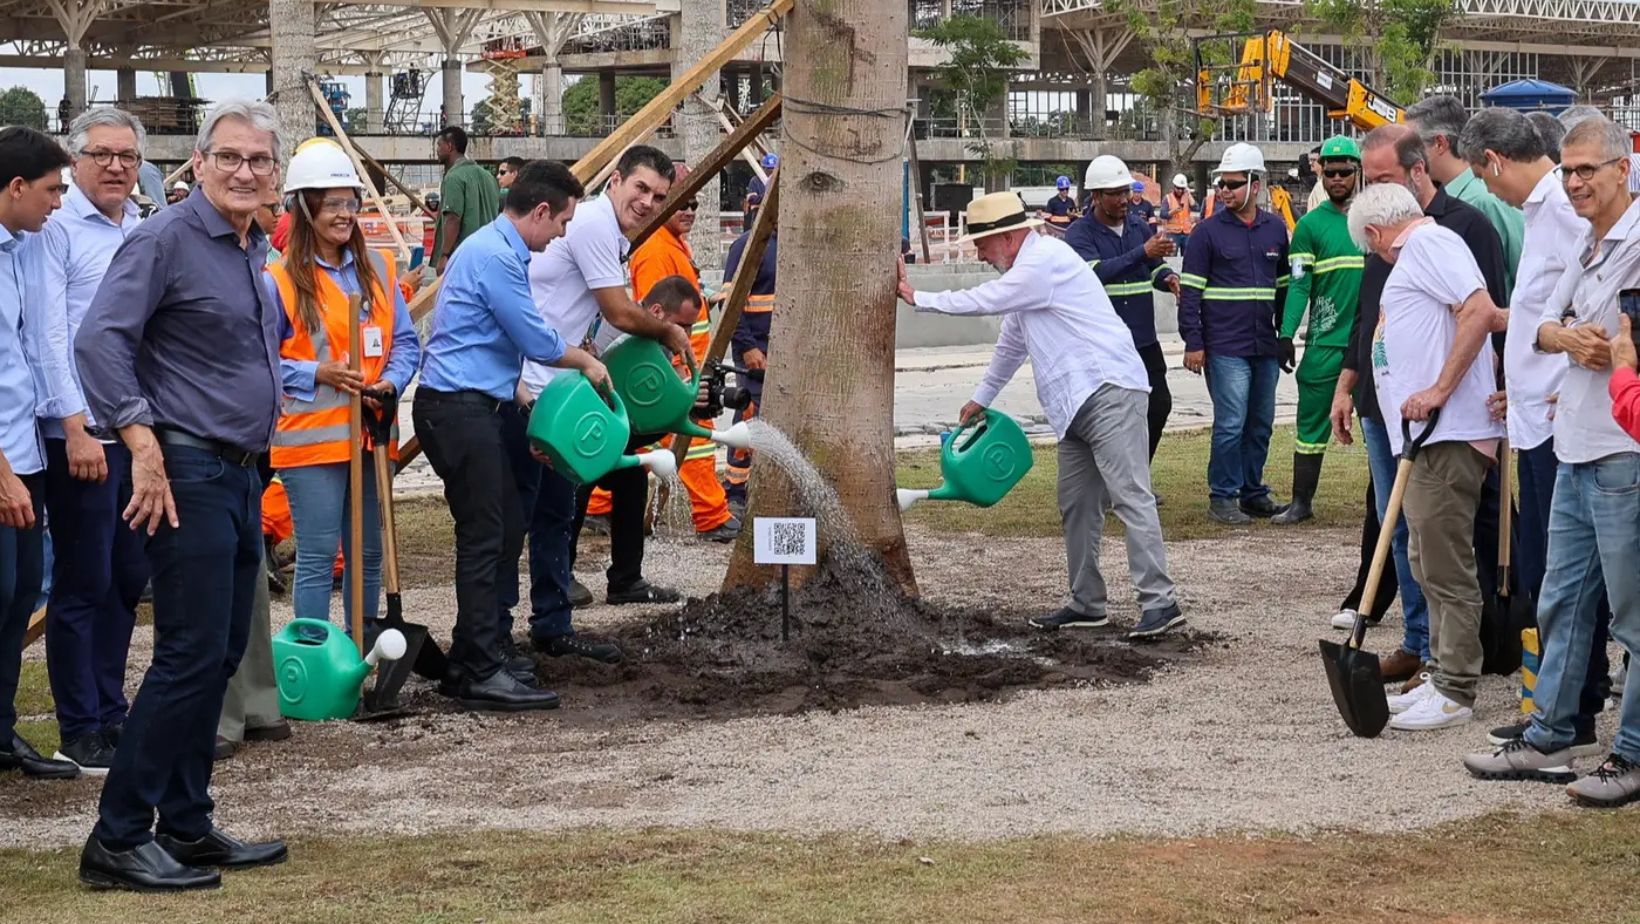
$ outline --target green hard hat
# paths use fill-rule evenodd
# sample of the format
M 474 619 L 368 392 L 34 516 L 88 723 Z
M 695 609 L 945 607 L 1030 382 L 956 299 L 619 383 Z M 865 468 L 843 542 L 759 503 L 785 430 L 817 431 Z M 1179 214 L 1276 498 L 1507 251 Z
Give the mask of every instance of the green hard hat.
M 1352 138 L 1341 135 L 1326 140 L 1321 147 L 1319 158 L 1324 161 L 1331 159 L 1349 159 L 1361 162 L 1361 153 L 1358 143 Z

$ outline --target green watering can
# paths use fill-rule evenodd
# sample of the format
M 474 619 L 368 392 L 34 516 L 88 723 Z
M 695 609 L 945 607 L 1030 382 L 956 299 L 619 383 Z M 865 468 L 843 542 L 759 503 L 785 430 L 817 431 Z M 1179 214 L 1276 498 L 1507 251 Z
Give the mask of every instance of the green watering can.
M 751 435 L 744 421 L 721 431 L 703 427 L 691 418 L 704 372 L 699 368 L 692 379 L 681 378 L 673 365 L 670 352 L 656 340 L 630 335 L 617 340 L 601 357 L 609 372 L 617 393 L 625 405 L 633 433 L 670 433 L 709 440 L 734 449 L 751 449 Z
M 676 464 L 671 451 L 660 450 L 634 455 L 625 454 L 626 446 L 633 432 L 624 403 L 617 390 L 606 397 L 579 371 L 557 374 L 541 392 L 535 403 L 527 428 L 527 435 L 531 445 L 548 457 L 555 472 L 580 484 L 593 483 L 615 470 L 641 465 L 665 479 L 676 474 Z
M 281 713 L 288 718 L 313 721 L 350 718 L 357 711 L 364 679 L 381 660 L 398 660 L 406 653 L 406 638 L 396 629 L 383 630 L 368 655 L 361 660 L 353 641 L 345 631 L 325 621 L 310 619 L 295 619 L 273 638 L 272 645 Z
M 966 425 L 960 425 L 942 445 L 940 462 L 943 484 L 932 490 L 899 489 L 896 493 L 900 509 L 904 511 L 922 498 L 964 501 L 982 507 L 989 507 L 1004 497 L 1033 466 L 1033 457 L 1029 441 L 1018 423 L 1006 413 L 986 408 L 982 417 Z

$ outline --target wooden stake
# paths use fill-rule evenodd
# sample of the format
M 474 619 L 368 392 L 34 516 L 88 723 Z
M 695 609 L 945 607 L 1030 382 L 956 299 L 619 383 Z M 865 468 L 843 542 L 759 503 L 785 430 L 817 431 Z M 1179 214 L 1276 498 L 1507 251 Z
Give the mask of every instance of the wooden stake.
M 42 607 L 33 613 L 25 630 L 22 646 L 25 649 L 44 634 L 47 607 Z
M 363 465 L 362 396 L 354 392 L 349 401 L 349 523 L 350 549 L 346 565 L 352 576 L 349 598 L 351 610 L 351 631 L 361 658 L 365 655 L 363 613 L 364 600 L 363 543 Z M 356 373 L 362 371 L 361 313 L 362 303 L 359 294 L 349 295 L 349 368 Z M 391 485 L 377 487 L 391 491 Z
M 307 73 L 305 81 L 318 109 L 332 129 L 339 144 L 349 156 L 371 200 L 380 211 L 406 265 L 410 262 L 411 252 L 381 194 L 371 179 L 357 150 L 323 95 L 314 76 Z
M 374 472 L 378 497 L 380 523 L 383 547 L 383 564 L 381 585 L 384 593 L 390 595 L 400 593 L 400 579 L 397 554 L 396 527 L 392 489 L 393 472 L 386 444 L 377 444 L 373 450 Z
M 915 206 L 924 265 L 931 263 L 930 243 L 921 195 L 922 185 L 914 129 L 908 133 L 907 139 L 910 175 L 912 187 L 911 199 Z

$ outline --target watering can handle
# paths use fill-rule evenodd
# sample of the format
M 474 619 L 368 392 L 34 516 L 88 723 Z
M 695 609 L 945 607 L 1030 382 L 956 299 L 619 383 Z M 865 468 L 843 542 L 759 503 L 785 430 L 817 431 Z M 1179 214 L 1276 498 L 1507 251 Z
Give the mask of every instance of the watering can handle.
M 949 443 L 955 448 L 957 440 L 966 430 L 989 422 L 992 416 L 996 412 L 989 408 L 984 408 L 982 413 L 973 417 L 967 423 L 959 421 L 958 425 L 951 432 Z

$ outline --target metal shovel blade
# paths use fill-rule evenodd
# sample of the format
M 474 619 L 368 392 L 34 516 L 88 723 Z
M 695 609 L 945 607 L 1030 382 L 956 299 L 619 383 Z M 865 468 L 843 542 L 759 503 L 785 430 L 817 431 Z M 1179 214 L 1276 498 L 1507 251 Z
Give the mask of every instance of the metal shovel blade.
M 1325 671 L 1335 703 L 1344 722 L 1357 737 L 1376 738 L 1388 724 L 1389 714 L 1379 657 L 1374 653 L 1337 641 L 1322 639 L 1319 644 Z
M 425 626 L 400 622 L 392 627 L 404 634 L 406 646 L 404 655 L 398 659 L 380 661 L 376 667 L 374 683 L 370 691 L 362 697 L 360 710 L 355 719 L 361 721 L 375 721 L 407 715 L 413 711 L 403 705 L 398 697 L 405 683 L 416 671 L 417 661 L 428 646 L 437 647 L 429 637 Z

